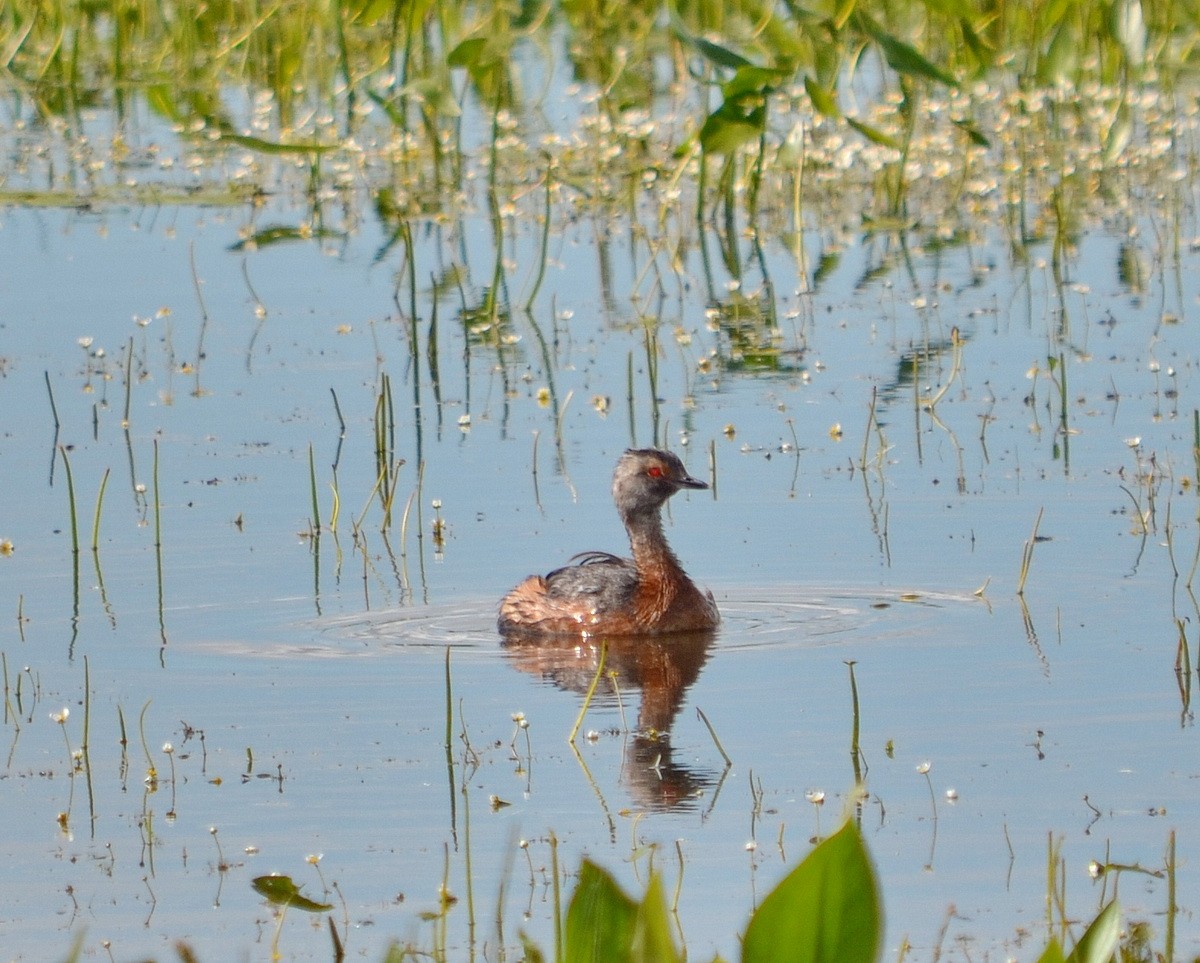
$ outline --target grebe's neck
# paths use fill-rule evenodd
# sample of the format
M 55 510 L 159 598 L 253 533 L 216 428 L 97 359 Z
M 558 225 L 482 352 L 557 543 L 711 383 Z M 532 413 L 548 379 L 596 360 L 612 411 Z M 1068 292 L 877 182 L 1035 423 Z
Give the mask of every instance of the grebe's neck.
M 660 509 L 649 511 L 629 514 L 623 519 L 628 533 L 634 561 L 639 572 L 669 569 L 682 573 L 682 567 L 668 544 L 663 531 Z

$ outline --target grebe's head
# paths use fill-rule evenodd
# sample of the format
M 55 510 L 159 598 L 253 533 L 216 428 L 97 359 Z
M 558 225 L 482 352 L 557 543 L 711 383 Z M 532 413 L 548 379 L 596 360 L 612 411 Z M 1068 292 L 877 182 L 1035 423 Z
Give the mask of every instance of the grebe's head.
M 621 456 L 614 472 L 612 490 L 614 500 L 623 519 L 643 514 L 657 512 L 665 501 L 681 489 L 708 489 L 708 483 L 689 475 L 681 460 L 671 452 L 655 449 L 629 449 Z

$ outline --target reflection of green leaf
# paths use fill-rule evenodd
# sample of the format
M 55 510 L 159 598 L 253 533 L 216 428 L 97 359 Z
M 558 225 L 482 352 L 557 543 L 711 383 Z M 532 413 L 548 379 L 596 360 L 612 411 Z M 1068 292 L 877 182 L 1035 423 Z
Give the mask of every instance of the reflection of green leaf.
M 836 251 L 823 252 L 814 270 L 811 284 L 814 291 L 818 289 L 825 279 L 832 275 L 841 262 L 840 252 Z
M 986 148 L 990 146 L 990 141 L 978 128 L 972 121 L 962 119 L 953 121 L 954 124 L 967 135 L 971 142 L 978 146 Z
M 897 140 L 874 127 L 851 118 L 847 117 L 846 122 L 855 130 L 874 143 L 901 151 L 901 145 Z
M 841 116 L 841 111 L 838 105 L 835 92 L 820 85 L 810 77 L 806 76 L 804 80 L 804 85 L 815 110 L 826 117 L 837 118 Z
M 995 59 L 995 51 L 974 29 L 967 19 L 963 18 L 960 22 L 961 29 L 965 43 L 981 67 L 991 67 Z
M 1038 66 L 1038 79 L 1042 84 L 1053 85 L 1067 82 L 1078 67 L 1079 47 L 1075 33 L 1069 18 L 1064 18 L 1055 32 L 1048 49 Z
M 780 882 L 754 913 L 747 928 L 742 947 L 742 963 L 874 963 L 880 947 L 882 918 L 874 872 L 856 825 L 848 820 L 838 832 L 819 843 L 800 865 Z
M 181 120 L 181 115 L 176 104 L 171 88 L 164 84 L 155 84 L 146 88 L 145 95 L 148 106 L 154 111 L 169 120 L 177 122 Z
M 749 96 L 762 96 L 773 91 L 783 76 L 782 72 L 769 68 L 748 65 L 739 68 L 731 79 L 722 85 L 722 94 L 727 101 Z
M 1133 122 L 1132 115 L 1126 102 L 1122 101 L 1110 126 L 1105 137 L 1103 156 L 1105 163 L 1111 163 L 1117 160 L 1129 145 L 1133 131 Z
M 300 909 L 309 912 L 326 912 L 334 909 L 332 904 L 316 902 L 302 895 L 293 880 L 289 876 L 272 874 L 252 879 L 252 885 L 255 890 L 273 904 Z
M 930 61 L 921 53 L 909 44 L 885 32 L 864 13 L 858 12 L 857 20 L 864 33 L 872 39 L 882 50 L 890 66 L 900 74 L 932 80 L 953 87 L 959 86 L 956 78 Z
M 720 45 L 693 34 L 680 17 L 673 3 L 669 3 L 668 8 L 672 30 L 683 43 L 698 52 L 715 65 L 735 70 L 742 67 L 753 66 L 751 62 L 739 54 Z
M 453 68 L 475 68 L 484 63 L 483 58 L 487 45 L 487 38 L 476 37 L 466 39 L 457 45 L 447 56 L 447 64 Z
M 701 146 L 706 153 L 731 153 L 742 145 L 759 137 L 764 129 L 766 114 L 765 107 L 759 106 L 747 113 L 734 104 L 727 101 L 722 107 L 712 113 L 706 120 L 700 131 Z
M 238 241 L 229 247 L 230 252 L 256 248 L 263 248 L 280 243 L 294 241 L 305 241 L 344 236 L 337 232 L 326 229 L 318 229 L 300 228 L 280 225 L 262 229 L 249 237 Z
M 255 136 L 238 134 L 227 128 L 220 129 L 219 140 L 233 143 L 261 153 L 281 155 L 323 153 L 336 149 L 334 145 L 311 142 L 301 142 L 288 144 L 266 140 Z
M 1141 3 L 1137 0 L 1115 0 L 1110 9 L 1110 25 L 1113 35 L 1122 48 L 1128 62 L 1135 66 L 1140 66 L 1144 60 L 1146 40 L 1146 30 Z

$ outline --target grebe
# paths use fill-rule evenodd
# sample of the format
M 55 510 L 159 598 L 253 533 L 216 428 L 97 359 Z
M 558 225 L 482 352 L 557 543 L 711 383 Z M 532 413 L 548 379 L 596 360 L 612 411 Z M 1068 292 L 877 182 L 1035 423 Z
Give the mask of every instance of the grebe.
M 506 635 L 576 635 L 580 636 L 658 634 L 712 629 L 721 619 L 711 593 L 699 590 L 684 572 L 664 537 L 660 512 L 665 501 L 681 489 L 708 489 L 708 484 L 689 475 L 680 459 L 671 452 L 654 449 L 630 449 L 621 456 L 614 472 L 612 490 L 617 510 L 628 532 L 633 556 L 631 560 L 602 552 L 588 552 L 572 557 L 571 564 L 542 576 L 530 576 L 506 595 L 499 608 L 498 629 Z

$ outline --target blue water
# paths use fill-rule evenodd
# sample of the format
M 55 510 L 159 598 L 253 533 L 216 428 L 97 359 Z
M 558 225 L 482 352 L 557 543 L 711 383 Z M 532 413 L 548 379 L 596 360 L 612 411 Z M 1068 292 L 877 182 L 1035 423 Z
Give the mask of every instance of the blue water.
M 1198 608 L 1185 589 L 1196 548 L 1196 252 L 1139 242 L 1156 267 L 1144 292 L 1130 291 L 1113 267 L 1127 235 L 1098 228 L 1080 239 L 1060 301 L 1043 244 L 1010 259 L 1000 225 L 980 223 L 969 247 L 920 250 L 870 278 L 882 242 L 847 232 L 837 269 L 812 293 L 781 243 L 765 245 L 778 316 L 779 370 L 739 368 L 730 327 L 712 331 L 700 254 L 688 253 L 660 303 L 624 217 L 558 224 L 532 321 L 515 310 L 501 346 L 464 328 L 456 286 L 437 296 L 437 380 L 431 374 L 432 276 L 457 267 L 471 298 L 490 280 L 494 253 L 486 217 L 414 227 L 418 355 L 412 357 L 402 252 L 366 217 L 343 240 L 232 251 L 247 225 L 301 220 L 304 197 L 283 191 L 262 209 L 102 206 L 97 213 L 9 207 L 0 212 L 0 459 L 3 471 L 0 637 L 9 679 L 0 900 L 6 959 L 63 955 L 79 933 L 88 953 L 167 958 L 183 938 L 205 959 L 262 957 L 276 923 L 249 880 L 281 871 L 329 902 L 350 952 L 373 960 L 396 937 L 428 946 L 443 873 L 456 897 L 448 932 L 453 958 L 497 958 L 496 907 L 505 880 L 504 942 L 512 953 L 520 929 L 551 945 L 550 833 L 567 872 L 588 854 L 637 890 L 654 862 L 673 892 L 683 856 L 679 917 L 692 957 L 737 956 L 736 934 L 771 884 L 838 823 L 853 785 L 850 662 L 854 662 L 867 797 L 858 813 L 882 881 L 890 959 L 905 938 L 927 959 L 951 908 L 943 958 L 1033 958 L 1044 936 L 1047 840 L 1061 843 L 1069 913 L 1088 919 L 1102 903 L 1089 859 L 1162 868 L 1170 831 L 1179 831 L 1179 947 L 1198 953 L 1194 724 L 1174 669 L 1180 618 L 1195 660 Z M 610 469 L 623 447 L 667 443 L 715 488 L 672 501 L 667 533 L 691 574 L 712 589 L 727 618 L 671 725 L 668 765 L 636 752 L 637 686 L 602 695 L 585 720 L 577 754 L 566 744 L 597 654 L 587 645 L 525 664 L 493 635 L 494 603 L 509 586 L 582 550 L 624 547 L 608 492 Z M 383 373 L 391 377 L 400 478 L 388 544 L 381 538 L 372 419 Z M 533 287 L 539 238 L 532 218 L 512 220 L 505 250 L 510 298 Z M 290 910 L 279 937 L 286 958 L 330 958 L 324 921 Z M 1126 875 L 1120 893 L 1128 914 L 1162 928 L 1166 882 Z M 918 377 L 926 400 L 950 378 L 952 327 L 962 336 L 960 368 L 930 417 L 914 394 L 909 357 L 915 347 L 943 345 Z M 85 667 L 90 674 L 89 789 L 51 715 L 67 705 L 70 747 L 83 744 Z M 64 455 L 68 449 L 82 531 L 76 606 Z M 90 548 L 96 494 L 108 469 L 98 552 L 104 595 Z M 1022 608 L 1016 593 L 1021 554 L 1042 511 Z M 325 532 L 311 538 L 310 445 Z M 155 443 L 162 542 L 161 604 L 155 554 Z M 128 439 L 122 425 L 129 339 L 134 359 Z M 451 742 L 446 752 L 446 646 L 451 650 Z M 703 710 L 733 762 L 729 768 L 696 710 Z M 335 460 L 340 518 L 331 532 Z M 148 791 L 146 750 L 159 781 Z

